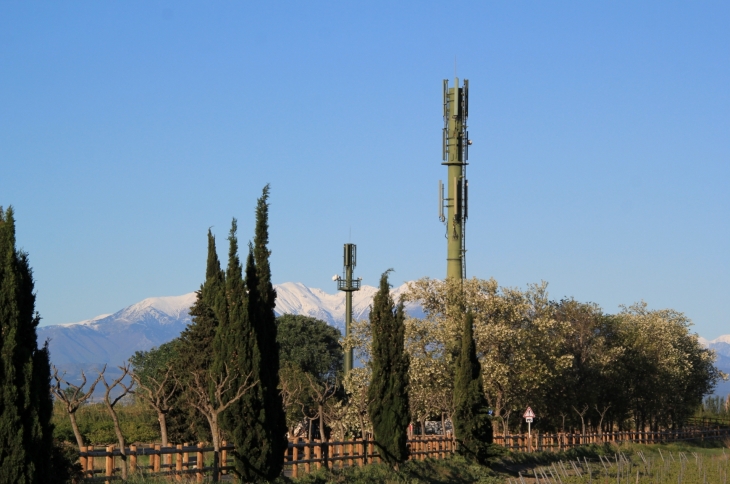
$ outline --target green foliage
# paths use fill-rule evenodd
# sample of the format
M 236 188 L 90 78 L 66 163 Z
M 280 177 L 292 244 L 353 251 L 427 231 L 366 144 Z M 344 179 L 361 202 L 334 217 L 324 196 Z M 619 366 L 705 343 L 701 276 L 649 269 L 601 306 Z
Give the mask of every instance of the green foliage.
M 160 431 L 155 412 L 142 402 L 130 399 L 119 404 L 115 407 L 125 441 L 146 443 L 160 441 Z M 112 419 L 104 405 L 100 403 L 83 404 L 76 412 L 77 422 L 84 441 L 88 445 L 108 445 L 117 443 Z M 53 435 L 56 440 L 75 444 L 75 440 L 67 412 L 58 401 L 54 406 L 53 417 L 54 431 Z
M 268 249 L 269 235 L 268 215 L 269 209 L 269 184 L 263 188 L 261 197 L 257 200 L 255 234 L 253 244 L 253 264 L 247 265 L 255 270 L 255 279 L 248 269 L 246 275 L 250 301 L 250 317 L 256 338 L 261 360 L 258 375 L 261 391 L 262 414 L 260 418 L 264 434 L 264 440 L 260 443 L 262 452 L 259 467 L 259 471 L 264 478 L 271 480 L 280 474 L 283 467 L 284 455 L 288 443 L 286 437 L 287 427 L 282 398 L 279 389 L 279 354 L 275 308 L 276 292 L 273 286 L 269 258 L 272 252 Z
M 174 440 L 181 439 L 185 441 L 196 440 L 209 442 L 212 438 L 207 420 L 190 402 L 189 388 L 193 372 L 206 373 L 212 370 L 214 355 L 214 343 L 221 321 L 227 322 L 227 306 L 225 290 L 226 277 L 217 255 L 214 235 L 208 230 L 207 241 L 206 277 L 197 294 L 196 300 L 190 311 L 192 322 L 182 333 L 174 344 L 176 357 L 173 366 L 176 370 L 176 376 L 180 385 L 178 396 L 173 402 L 173 407 L 168 420 L 170 438 Z
M 226 276 L 227 316 L 219 326 L 214 345 L 214 357 L 213 370 L 215 375 L 223 375 L 227 372 L 234 377 L 234 389 L 246 379 L 257 384 L 223 414 L 221 425 L 227 432 L 236 447 L 234 455 L 236 471 L 245 481 L 259 481 L 263 473 L 259 469 L 264 464 L 267 448 L 262 419 L 262 391 L 258 376 L 261 358 L 251 321 L 250 300 L 251 295 L 246 283 L 253 283 L 256 279 L 252 256 L 250 252 L 247 261 L 247 275 L 254 280 L 244 281 L 243 272 L 238 254 L 237 227 L 234 219 L 229 237 L 229 258 Z M 256 292 L 257 288 L 254 282 L 252 289 Z
M 214 342 L 213 374 L 221 376 L 227 374 L 234 375 L 233 392 L 246 381 L 257 384 L 222 414 L 221 425 L 236 446 L 234 457 L 236 471 L 245 481 L 264 481 L 273 479 L 281 473 L 286 445 L 287 422 L 279 387 L 279 350 L 277 340 L 277 328 L 274 310 L 276 293 L 271 282 L 268 243 L 268 200 L 269 188 L 267 184 L 257 204 L 255 238 L 246 260 L 245 279 L 238 254 L 237 224 L 234 218 L 229 238 L 230 245 L 225 287 L 225 309 L 222 303 L 214 309 L 219 325 Z
M 461 349 L 455 373 L 454 394 L 454 412 L 453 419 L 454 431 L 458 444 L 458 452 L 469 459 L 484 462 L 488 455 L 489 445 L 492 441 L 492 430 L 482 384 L 481 366 L 478 360 L 473 335 L 473 316 L 470 311 L 464 318 L 463 331 L 461 337 Z
M 702 405 L 698 408 L 696 417 L 715 418 L 730 421 L 730 395 L 723 397 L 715 395 L 712 395 L 707 397 L 703 400 Z
M 342 371 L 344 353 L 339 341 L 342 336 L 339 330 L 321 320 L 307 316 L 286 314 L 277 318 L 277 338 L 279 345 L 280 361 L 296 365 L 303 371 L 315 376 L 321 381 L 336 375 Z
M 53 473 L 51 457 L 53 447 L 51 418 L 53 406 L 49 390 L 50 380 L 50 365 L 47 345 L 38 348 L 36 330 L 41 318 L 35 310 L 34 283 L 27 253 L 16 250 L 14 211 L 10 207 L 5 213 L 0 207 L 0 483 L 45 483 L 51 480 Z
M 57 441 L 54 441 L 51 458 L 53 472 L 47 484 L 68 484 L 80 482 L 83 476 L 82 469 L 78 459 L 78 447 Z
M 136 375 L 144 382 L 148 381 L 150 377 L 158 378 L 165 373 L 168 368 L 180 357 L 180 351 L 178 340 L 176 339 L 159 346 L 148 351 L 136 351 L 133 356 L 129 358 L 129 362 L 132 366 Z
M 368 392 L 370 402 L 369 413 L 373 425 L 375 442 L 385 461 L 392 465 L 396 465 L 407 459 L 407 427 L 410 422 L 408 392 L 408 379 L 409 359 L 404 350 L 404 306 L 402 301 L 395 307 L 390 291 L 388 276 L 388 270 L 381 277 L 379 289 L 374 298 L 370 316 L 372 335 L 372 358 L 370 362 L 372 377 Z
M 318 385 L 334 381 L 342 372 L 344 354 L 339 341 L 341 337 L 340 331 L 323 321 L 306 316 L 285 314 L 277 318 L 277 336 L 280 358 L 279 385 L 285 409 L 287 426 L 291 430 L 306 417 L 317 413 L 312 384 Z
M 411 460 L 402 464 L 397 472 L 388 464 L 369 464 L 363 467 L 351 467 L 339 469 L 322 469 L 292 480 L 295 484 L 322 484 L 337 483 L 360 484 L 399 484 L 403 483 L 414 484 L 504 484 L 505 476 L 501 475 L 487 467 L 467 461 L 462 456 L 454 456 L 443 460 L 428 459 L 424 460 Z
M 566 299 L 557 302 L 549 300 L 546 283 L 530 285 L 526 290 L 501 287 L 493 280 L 436 281 L 426 278 L 409 284 L 408 299 L 422 303 L 426 319 L 409 321 L 409 351 L 412 356 L 412 366 L 428 376 L 415 381 L 415 390 L 410 397 L 416 399 L 414 407 L 420 415 L 450 413 L 439 393 L 450 392 L 448 368 L 458 345 L 464 311 L 469 310 L 474 314 L 474 339 L 482 370 L 484 393 L 495 417 L 492 421 L 504 434 L 527 431 L 521 412 L 529 405 L 537 415 L 533 428 L 540 431 L 585 431 L 674 428 L 684 426 L 723 375 L 714 365 L 716 355 L 703 347 L 690 331 L 691 323 L 684 314 L 669 309 L 649 310 L 644 302 L 624 308 L 619 314 L 606 314 L 595 304 Z M 429 383 L 438 378 L 437 386 Z

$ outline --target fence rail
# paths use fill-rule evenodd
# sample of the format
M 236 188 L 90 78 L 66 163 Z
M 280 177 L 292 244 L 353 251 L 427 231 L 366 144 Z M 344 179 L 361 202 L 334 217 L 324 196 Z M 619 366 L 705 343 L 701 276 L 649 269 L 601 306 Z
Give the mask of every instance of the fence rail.
M 206 475 L 210 475 L 217 471 L 219 477 L 234 470 L 230 453 L 236 448 L 224 442 L 220 454 L 220 466 L 214 465 L 214 448 L 203 443 L 162 447 L 158 444 L 131 446 L 125 449 L 127 464 L 130 473 L 137 471 L 160 476 L 169 476 L 174 481 L 182 481 L 184 476 L 193 477 L 198 482 L 203 482 Z M 494 443 L 515 451 L 559 451 L 583 445 L 594 444 L 631 442 L 648 444 L 688 440 L 706 440 L 730 438 L 730 428 L 689 428 L 681 430 L 652 432 L 632 431 L 579 434 L 575 433 L 541 434 L 494 435 Z M 302 440 L 291 440 L 285 453 L 285 466 L 292 478 L 322 467 L 335 468 L 350 466 L 360 466 L 381 461 L 373 440 L 335 441 Z M 99 448 L 91 446 L 80 449 L 80 463 L 84 472 L 84 482 L 109 482 L 120 479 L 122 455 L 119 449 L 112 446 Z M 454 452 L 456 446 L 452 436 L 435 435 L 431 436 L 415 436 L 408 440 L 409 458 L 419 460 L 430 458 L 442 459 Z
M 494 443 L 515 451 L 529 452 L 534 451 L 560 451 L 583 445 L 595 444 L 628 442 L 646 444 L 692 440 L 706 440 L 730 438 L 730 428 L 697 428 L 693 427 L 680 430 L 650 431 L 629 431 L 594 433 L 566 433 L 548 434 L 536 433 L 529 436 L 525 434 L 505 435 L 494 435 Z

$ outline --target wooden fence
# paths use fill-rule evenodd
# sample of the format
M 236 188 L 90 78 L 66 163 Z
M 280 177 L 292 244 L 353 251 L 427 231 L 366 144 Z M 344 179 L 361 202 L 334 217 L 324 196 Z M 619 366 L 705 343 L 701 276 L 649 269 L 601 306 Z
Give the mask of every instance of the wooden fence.
M 533 433 L 529 438 L 527 434 L 503 435 L 494 435 L 494 443 L 515 451 L 529 452 L 534 451 L 560 451 L 583 445 L 610 443 L 619 444 L 623 442 L 650 444 L 691 440 L 706 440 L 730 438 L 730 428 L 687 428 L 680 430 L 668 430 L 655 432 L 647 431 L 630 431 L 595 433 L 567 433 L 549 434 Z
M 652 432 L 634 431 L 581 434 L 575 433 L 544 434 L 534 433 L 528 438 L 527 434 L 495 435 L 494 442 L 513 451 L 559 451 L 582 445 L 592 444 L 629 442 L 649 444 L 687 440 L 705 440 L 730 438 L 730 428 L 689 428 L 684 430 Z M 172 481 L 193 480 L 203 483 L 205 476 L 213 474 L 213 448 L 200 443 L 194 445 L 186 444 L 164 447 L 157 445 L 132 445 L 126 449 L 129 473 L 140 472 L 162 476 L 169 475 Z M 293 477 L 322 467 L 335 468 L 350 466 L 361 466 L 381 460 L 372 441 L 365 440 L 345 441 L 306 441 L 301 439 L 289 442 L 285 457 L 286 472 Z M 86 482 L 109 482 L 120 479 L 121 452 L 114 446 L 96 448 L 91 446 L 81 449 L 80 460 Z M 456 450 L 452 436 L 434 435 L 430 436 L 415 436 L 408 440 L 410 459 L 422 460 L 428 458 L 442 459 Z M 221 448 L 219 476 L 233 471 L 231 453 L 235 447 L 224 442 Z
M 162 476 L 170 476 L 172 481 L 182 481 L 185 476 L 198 482 L 203 482 L 206 476 L 214 472 L 214 448 L 201 443 L 194 445 L 186 443 L 181 445 L 162 447 L 158 444 L 152 445 L 132 445 L 125 449 L 128 470 L 131 474 L 137 472 Z M 375 462 L 380 462 L 380 457 L 373 442 L 368 440 L 342 441 L 307 441 L 301 440 L 290 441 L 285 456 L 285 467 L 292 478 L 322 467 L 337 468 L 349 466 L 361 466 Z M 99 447 L 90 446 L 82 449 L 80 453 L 80 462 L 84 475 L 84 482 L 110 482 L 121 478 L 122 453 L 115 446 Z M 449 436 L 435 435 L 437 436 L 416 436 L 408 441 L 409 459 L 421 460 L 428 458 L 442 459 L 454 452 L 454 440 Z M 221 448 L 219 475 L 224 475 L 234 469 L 229 454 L 235 447 L 224 442 Z

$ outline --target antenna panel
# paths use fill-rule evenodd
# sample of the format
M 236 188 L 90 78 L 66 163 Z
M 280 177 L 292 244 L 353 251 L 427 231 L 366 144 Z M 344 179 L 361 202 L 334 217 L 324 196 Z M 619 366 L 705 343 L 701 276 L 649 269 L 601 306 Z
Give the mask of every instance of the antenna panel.
M 356 267 L 356 244 L 349 244 L 344 244 L 344 253 L 343 257 L 344 261 L 344 267 Z
M 447 161 L 447 151 L 448 153 L 447 146 L 447 128 L 443 128 L 442 133 L 442 160 Z
M 439 220 L 443 222 L 445 219 L 443 210 L 444 194 L 444 190 L 443 183 L 440 179 L 439 182 Z
M 468 180 L 464 180 L 464 190 L 463 194 L 464 202 L 464 219 L 468 219 Z

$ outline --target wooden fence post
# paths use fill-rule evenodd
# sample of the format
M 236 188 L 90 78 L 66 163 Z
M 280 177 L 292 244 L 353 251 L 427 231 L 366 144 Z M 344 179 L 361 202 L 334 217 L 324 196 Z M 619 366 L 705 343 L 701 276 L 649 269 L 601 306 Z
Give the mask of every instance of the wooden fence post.
M 130 465 L 130 473 L 135 473 L 137 469 L 137 446 L 135 445 L 130 445 L 129 449 L 130 457 L 129 455 Z
M 314 451 L 317 469 L 320 469 L 322 466 L 322 452 L 321 441 L 314 441 Z
M 311 441 L 312 440 L 308 439 L 304 442 L 304 458 L 306 462 L 305 461 L 304 468 L 306 473 L 309 473 L 311 470 L 310 460 L 311 458 Z
M 299 451 L 296 440 L 296 438 L 289 442 L 293 443 L 292 450 L 292 458 L 291 462 L 292 462 L 291 476 L 295 478 L 298 477 L 298 466 L 297 462 L 299 459 Z
M 358 464 L 361 468 L 365 463 L 365 456 L 364 435 L 362 435 L 358 445 L 359 450 L 358 455 L 359 453 Z
M 179 451 L 176 453 L 175 464 L 175 471 L 176 479 L 178 482 L 182 481 L 183 456 L 182 448 L 183 448 L 182 444 L 177 444 L 175 448 Z
M 161 461 L 160 456 L 161 458 L 160 452 L 161 448 L 160 444 L 155 444 L 154 446 L 153 463 L 153 472 L 155 473 L 159 473 L 160 471 L 160 463 Z
M 187 471 L 189 468 L 189 451 L 185 450 L 182 455 L 183 468 L 184 467 Z M 188 448 L 190 445 L 190 443 L 186 442 L 183 443 L 183 448 Z
M 89 478 L 94 476 L 94 456 L 89 456 L 87 460 L 87 466 L 88 466 L 86 470 Z M 94 446 L 87 446 L 87 452 L 92 452 L 95 450 Z
M 203 467 L 204 469 L 204 455 L 202 450 L 204 444 L 200 441 L 197 446 L 198 449 L 196 455 L 196 470 L 197 468 L 196 477 L 196 482 L 203 482 L 204 474 Z
M 106 446 L 105 467 L 105 477 L 111 477 L 113 473 L 114 462 L 113 453 L 114 446 Z M 111 480 L 107 479 L 104 484 L 111 484 Z
M 85 472 L 87 467 L 87 457 L 82 455 L 80 455 L 79 460 L 80 465 L 83 471 Z M 85 453 L 86 451 L 86 447 L 81 445 L 80 449 L 80 453 Z
M 227 474 L 227 470 L 222 470 L 223 467 L 227 466 L 227 462 L 228 458 L 227 451 L 225 448 L 227 444 L 226 440 L 222 440 L 222 447 L 219 468 L 221 468 L 220 473 L 221 475 L 226 474 Z

